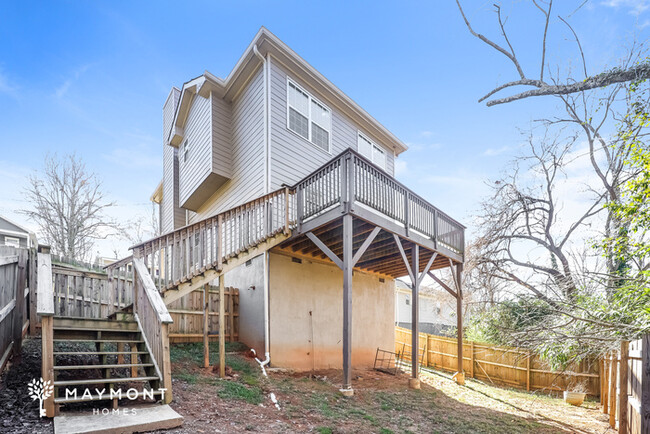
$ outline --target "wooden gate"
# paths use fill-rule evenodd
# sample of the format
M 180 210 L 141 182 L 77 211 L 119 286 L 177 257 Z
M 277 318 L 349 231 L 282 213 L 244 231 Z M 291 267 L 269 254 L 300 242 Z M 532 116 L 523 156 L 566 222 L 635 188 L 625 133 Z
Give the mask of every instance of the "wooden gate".
M 28 249 L 0 246 L 0 373 L 3 369 L 12 351 L 19 354 L 23 337 L 29 327 L 29 311 L 26 299 L 29 295 L 29 290 L 27 286 Z

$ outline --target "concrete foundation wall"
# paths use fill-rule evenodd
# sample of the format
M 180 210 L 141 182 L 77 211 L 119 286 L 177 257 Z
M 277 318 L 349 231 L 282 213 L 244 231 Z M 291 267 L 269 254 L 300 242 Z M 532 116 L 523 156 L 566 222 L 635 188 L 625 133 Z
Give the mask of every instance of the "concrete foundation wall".
M 343 322 L 342 314 L 343 294 L 342 286 L 343 278 L 342 271 L 336 266 L 311 262 L 303 259 L 301 263 L 293 262 L 291 257 L 278 254 L 270 254 L 270 282 L 271 362 L 273 366 L 302 370 L 334 368 L 342 369 L 342 344 Z M 355 271 L 353 279 L 352 322 L 352 363 L 354 367 L 365 367 L 373 365 L 377 347 L 391 351 L 394 347 L 394 301 L 395 281 L 387 278 L 382 284 L 377 276 Z
M 255 349 L 262 359 L 264 352 L 264 254 L 263 254 L 252 259 L 249 265 L 244 264 L 227 273 L 225 279 L 225 285 L 234 287 L 239 289 L 239 341 L 244 343 L 250 347 Z

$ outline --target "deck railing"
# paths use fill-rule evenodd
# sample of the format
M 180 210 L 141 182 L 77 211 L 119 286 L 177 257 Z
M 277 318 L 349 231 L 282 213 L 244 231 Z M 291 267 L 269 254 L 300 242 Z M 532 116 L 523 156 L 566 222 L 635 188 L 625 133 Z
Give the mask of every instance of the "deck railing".
M 176 230 L 133 247 L 134 257 L 142 257 L 145 265 L 159 290 L 171 288 L 196 276 L 211 268 L 222 269 L 222 263 L 266 239 L 283 232 L 287 234 L 294 223 L 295 207 L 291 190 L 286 187 L 235 208 Z
M 347 206 L 352 210 L 357 203 L 383 215 L 404 227 L 407 233 L 412 230 L 458 254 L 464 253 L 464 226 L 453 219 L 410 190 L 353 150 L 347 150 L 300 182 L 294 187 L 297 199 L 297 221 L 299 225 L 337 206 L 344 210 Z

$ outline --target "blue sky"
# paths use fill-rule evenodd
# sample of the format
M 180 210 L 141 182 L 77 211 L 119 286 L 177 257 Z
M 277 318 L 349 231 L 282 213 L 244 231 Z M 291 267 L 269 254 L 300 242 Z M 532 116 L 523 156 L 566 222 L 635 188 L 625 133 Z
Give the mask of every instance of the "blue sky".
M 487 190 L 483 182 L 498 175 L 523 140 L 519 130 L 528 128 L 533 120 L 551 112 L 556 107 L 552 99 L 534 99 L 492 108 L 476 102 L 479 97 L 499 83 L 517 78 L 511 63 L 468 34 L 454 2 L 316 2 L 188 1 L 184 2 L 68 1 L 64 2 L 4 1 L 0 6 L 0 125 L 2 131 L 0 161 L 0 213 L 18 221 L 23 220 L 14 210 L 28 206 L 20 194 L 28 174 L 41 168 L 45 154 L 77 152 L 102 181 L 107 194 L 119 204 L 111 213 L 120 220 L 150 213 L 148 198 L 161 177 L 161 109 L 169 89 L 207 70 L 224 78 L 263 24 L 412 148 L 400 157 L 398 179 L 471 228 L 472 215 Z M 592 0 L 568 19 L 580 37 L 591 74 L 616 63 L 634 38 L 644 42 L 650 30 L 650 11 L 646 0 Z M 541 24 L 540 13 L 525 1 L 502 1 L 510 38 L 527 72 L 534 77 L 539 70 Z M 553 21 L 548 46 L 548 63 L 564 74 L 577 66 L 577 49 L 566 27 Z M 500 41 L 492 1 L 464 1 L 464 8 L 476 31 Z M 561 1 L 553 13 L 567 17 L 582 1 Z M 114 247 L 124 251 L 127 243 L 117 241 L 98 245 L 102 255 L 109 255 Z

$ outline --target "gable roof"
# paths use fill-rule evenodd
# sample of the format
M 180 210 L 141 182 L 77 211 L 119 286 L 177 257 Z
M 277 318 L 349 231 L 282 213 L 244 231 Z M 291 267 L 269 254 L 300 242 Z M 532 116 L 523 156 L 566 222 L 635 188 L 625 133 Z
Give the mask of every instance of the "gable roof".
M 192 101 L 196 93 L 206 98 L 211 92 L 231 103 L 248 82 L 262 61 L 255 53 L 255 48 L 264 57 L 270 54 L 286 68 L 297 75 L 321 94 L 332 105 L 386 144 L 392 146 L 396 156 L 409 148 L 392 133 L 332 83 L 265 27 L 261 27 L 256 35 L 227 77 L 223 80 L 206 71 L 201 75 L 187 82 L 182 86 L 180 98 L 169 135 L 173 134 L 174 127 L 183 128 Z M 165 143 L 169 143 L 171 137 L 165 137 Z
M 24 237 L 27 238 L 32 232 L 16 223 L 6 218 L 7 217 L 0 216 L 0 233 L 10 233 L 16 235 L 24 234 Z

